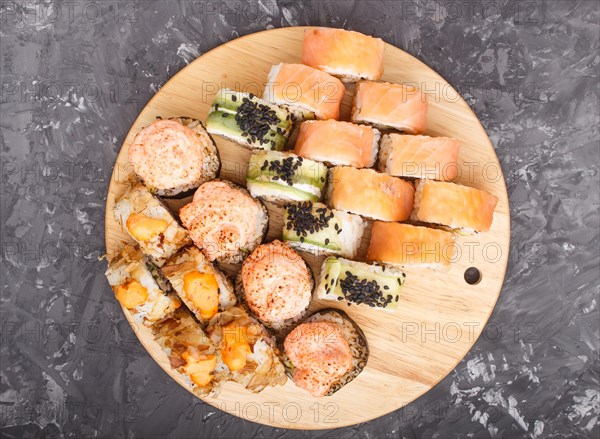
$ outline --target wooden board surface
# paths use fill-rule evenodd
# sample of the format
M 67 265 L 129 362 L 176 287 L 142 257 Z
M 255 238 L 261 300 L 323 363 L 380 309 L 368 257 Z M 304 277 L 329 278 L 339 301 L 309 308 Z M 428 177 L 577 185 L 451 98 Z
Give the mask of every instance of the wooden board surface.
M 204 398 L 207 402 L 225 411 L 252 421 L 279 427 L 306 429 L 336 428 L 367 421 L 395 410 L 409 403 L 433 387 L 457 365 L 479 336 L 492 311 L 501 290 L 508 258 L 510 233 L 508 197 L 501 169 L 492 146 L 483 128 L 470 108 L 447 82 L 423 63 L 399 49 L 386 44 L 384 81 L 417 85 L 428 93 L 429 105 L 427 135 L 448 136 L 460 139 L 462 145 L 459 160 L 461 170 L 460 183 L 489 191 L 499 198 L 491 230 L 475 236 L 458 236 L 456 261 L 447 272 L 408 268 L 406 282 L 396 313 L 390 313 L 366 308 L 313 301 L 311 310 L 332 306 L 341 307 L 356 321 L 366 334 L 370 348 L 370 356 L 367 367 L 355 380 L 331 397 L 315 399 L 288 380 L 286 386 L 269 389 L 254 395 L 235 383 L 227 383 L 218 398 Z M 201 56 L 164 85 L 143 110 L 126 137 L 113 172 L 106 205 L 106 244 L 108 256 L 112 256 L 122 241 L 130 241 L 111 214 L 115 197 L 121 194 L 131 170 L 126 151 L 135 134 L 158 117 L 189 116 L 205 121 L 212 101 L 218 88 L 226 87 L 261 95 L 270 66 L 282 62 L 299 64 L 304 27 L 294 27 L 256 33 L 227 43 Z M 223 138 L 215 137 L 222 161 L 221 177 L 243 184 L 250 152 Z M 149 330 L 135 325 L 128 311 L 123 309 L 146 350 L 170 376 L 182 386 L 187 386 L 171 372 L 167 357 L 153 340 Z M 281 237 L 281 209 L 268 204 L 270 216 L 269 240 Z M 463 273 L 470 267 L 479 268 L 482 278 L 476 285 L 466 284 Z M 342 106 L 342 120 L 348 120 L 353 87 L 348 85 Z M 321 259 L 303 253 L 317 276 Z M 358 259 L 364 257 L 370 233 L 365 234 Z M 175 210 L 190 200 L 178 200 L 169 204 Z M 224 270 L 234 274 L 237 267 L 227 266 Z

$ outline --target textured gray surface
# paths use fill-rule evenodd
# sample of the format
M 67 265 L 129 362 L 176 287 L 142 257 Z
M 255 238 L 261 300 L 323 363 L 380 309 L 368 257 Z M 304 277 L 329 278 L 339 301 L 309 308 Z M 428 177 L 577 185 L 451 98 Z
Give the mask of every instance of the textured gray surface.
M 243 437 L 377 437 L 434 438 L 599 437 L 599 177 L 599 116 L 598 93 L 599 5 L 593 1 L 393 2 L 252 2 L 178 2 L 174 1 L 26 2 L 1 0 L 2 109 L 2 267 L 0 411 L 1 437 L 121 437 L 136 438 Z M 402 410 L 354 427 L 313 433 L 273 429 L 234 417 L 205 405 L 170 380 L 141 347 L 108 288 L 98 256 L 103 253 L 104 202 L 112 168 L 122 141 L 140 110 L 161 85 L 193 59 L 225 41 L 266 28 L 304 24 L 344 27 L 375 35 L 411 53 L 436 70 L 461 92 L 483 123 L 503 165 L 511 204 L 512 248 L 504 289 L 484 335 L 457 368 L 431 391 Z

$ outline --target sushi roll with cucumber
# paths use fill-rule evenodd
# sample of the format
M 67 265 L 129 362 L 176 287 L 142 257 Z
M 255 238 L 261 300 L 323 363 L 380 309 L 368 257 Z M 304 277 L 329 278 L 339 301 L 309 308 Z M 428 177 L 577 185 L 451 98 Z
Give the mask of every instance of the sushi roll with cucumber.
M 359 375 L 366 366 L 369 355 L 369 349 L 365 335 L 355 322 L 342 311 L 335 309 L 324 309 L 315 313 L 295 328 L 287 335 L 283 344 L 284 348 L 284 363 L 287 373 L 297 386 L 306 390 L 315 397 L 330 396 L 349 383 Z
M 219 395 L 222 384 L 231 378 L 231 373 L 219 355 L 213 343 L 192 315 L 188 309 L 183 307 L 153 325 L 154 339 L 167 355 L 171 367 L 198 396 Z
M 285 149 L 293 124 L 292 114 L 287 110 L 263 100 L 250 93 L 237 92 L 229 89 L 221 89 L 211 107 L 206 123 L 208 133 L 219 135 L 236 142 L 248 148 L 253 149 L 275 150 L 279 151 Z
M 190 203 L 182 207 L 179 212 L 182 223 L 187 229 L 195 245 L 202 250 L 209 261 L 215 261 L 233 263 L 239 263 L 261 243 L 268 230 L 268 211 L 260 200 L 253 198 L 246 189 L 229 181 L 221 180 L 215 180 L 206 183 L 199 187 Z
M 282 331 L 303 318 L 311 302 L 314 282 L 311 270 L 301 256 L 286 243 L 277 240 L 259 246 L 244 261 L 236 283 L 236 293 L 241 302 L 266 326 L 276 331 Z
M 323 300 L 344 301 L 349 305 L 365 305 L 373 308 L 394 311 L 397 307 L 405 275 L 401 270 L 394 268 L 368 264 L 335 257 L 327 257 L 322 264 L 320 277 L 316 291 L 317 297 Z
M 261 151 L 255 153 L 250 157 L 247 175 L 247 187 L 251 195 L 271 202 L 280 203 L 286 201 L 301 201 L 305 200 L 318 201 L 322 199 L 327 177 L 327 167 L 320 163 L 306 159 L 289 152 Z
M 351 258 L 355 256 L 359 247 L 366 223 L 360 216 L 329 208 L 325 204 L 307 201 L 286 204 L 283 219 L 283 238 L 289 245 L 298 250 L 303 250 L 317 255 L 327 253 L 336 254 Z
M 135 137 L 128 150 L 129 161 L 133 166 L 134 171 L 147 187 L 151 193 L 167 197 L 182 196 L 187 192 L 216 177 L 220 169 L 220 160 L 215 143 L 198 120 L 184 117 L 177 117 L 169 119 L 159 119 L 140 131 Z
M 180 307 L 182 303 L 177 296 L 166 291 L 166 285 L 159 276 L 159 271 L 154 265 L 147 261 L 138 247 L 125 244 L 120 253 L 110 260 L 105 274 L 112 289 L 117 299 L 123 307 L 129 310 L 132 314 L 136 323 L 149 325 L 165 317 Z
M 138 244 L 142 252 L 157 266 L 162 266 L 168 258 L 175 254 L 181 248 L 191 243 L 187 231 L 180 225 L 160 199 L 156 197 L 141 183 L 133 183 L 121 196 L 117 198 L 113 207 L 113 213 L 116 220 Z
M 193 246 L 189 246 L 168 260 L 161 270 L 185 305 L 190 309 L 198 321 L 204 325 L 221 310 L 222 311 L 236 304 L 233 286 L 226 276 L 222 273 L 209 262 L 199 249 Z
M 229 369 L 230 379 L 240 384 L 248 390 L 257 393 L 269 386 L 283 385 L 287 380 L 284 367 L 279 358 L 280 354 L 274 338 L 259 322 L 240 307 L 233 307 L 216 315 L 210 322 L 207 332 L 218 353 L 218 358 Z

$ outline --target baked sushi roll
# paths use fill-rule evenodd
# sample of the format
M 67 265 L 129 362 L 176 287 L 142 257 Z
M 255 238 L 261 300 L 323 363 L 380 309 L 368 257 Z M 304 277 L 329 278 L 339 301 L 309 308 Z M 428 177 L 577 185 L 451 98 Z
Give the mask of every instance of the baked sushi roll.
M 262 242 L 268 227 L 268 213 L 265 207 L 259 200 L 255 199 L 243 188 L 231 182 L 222 180 L 216 180 L 202 184 L 195 193 L 192 202 L 182 207 L 179 213 L 183 225 L 187 229 L 192 240 L 202 250 L 209 261 L 216 261 L 234 263 L 239 263 Z
M 243 262 L 241 271 L 236 282 L 236 292 L 239 298 L 264 325 L 276 331 L 282 331 L 302 318 L 305 314 L 310 304 L 314 282 L 310 268 L 298 253 L 285 243 L 278 240 L 258 246 Z
M 390 222 L 382 222 L 376 221 L 373 225 L 366 260 L 379 262 L 396 267 L 411 266 L 438 269 L 448 269 L 454 255 L 455 239 L 454 234 L 448 231 L 419 226 Z
M 394 129 L 409 134 L 422 134 L 426 131 L 427 96 L 415 87 L 383 82 L 361 81 L 356 84 L 351 115 L 352 122 L 370 124 L 382 129 Z
M 252 196 L 279 204 L 288 201 L 318 201 L 322 199 L 326 182 L 327 172 L 327 167 L 320 163 L 300 157 L 292 153 L 271 151 L 262 151 L 251 154 L 247 175 L 247 188 Z
M 229 89 L 221 89 L 211 107 L 206 123 L 206 128 L 209 133 L 222 136 L 250 149 L 279 150 L 285 149 L 293 125 L 292 114 L 284 108 L 269 103 L 250 93 L 237 92 Z
M 379 173 L 371 169 L 357 169 L 350 167 L 334 167 L 329 171 L 326 195 L 327 203 L 330 207 L 378 220 L 389 221 L 403 221 L 409 218 L 412 210 L 414 195 L 414 189 L 411 183 L 395 177 Z
M 219 312 L 235 305 L 236 301 L 233 286 L 226 276 L 217 269 L 206 258 L 198 248 L 191 246 L 184 249 L 167 261 L 161 271 L 169 281 L 175 291 L 183 302 L 194 315 L 198 321 L 204 325 Z
M 283 238 L 291 247 L 318 255 L 330 253 L 352 258 L 357 253 L 366 224 L 360 216 L 329 208 L 323 204 L 307 201 L 292 203 L 285 206 L 283 221 Z
M 339 108 L 346 89 L 340 80 L 320 70 L 301 64 L 289 64 L 281 63 L 272 67 L 268 76 L 263 98 L 268 101 L 288 108 L 295 116 L 297 120 L 316 119 L 339 119 Z
M 113 208 L 114 217 L 121 226 L 137 243 L 142 251 L 150 260 L 154 264 L 161 267 L 167 259 L 173 255 L 180 249 L 191 242 L 187 232 L 176 220 L 164 204 L 157 198 L 141 183 L 133 183 L 122 196 L 116 199 Z
M 394 311 L 397 307 L 403 283 L 406 276 L 401 270 L 395 268 L 358 262 L 336 257 L 328 257 L 323 262 L 319 279 L 316 289 L 317 299 L 333 301 L 342 301 L 349 305 L 362 305 L 377 309 L 389 311 Z
M 295 146 L 294 152 L 299 155 L 308 159 L 324 162 L 329 165 L 349 165 L 357 168 L 372 167 L 376 160 L 380 135 L 378 130 L 366 125 L 359 125 L 351 123 L 332 120 L 306 121 L 301 124 Z
M 324 309 L 312 315 L 288 334 L 284 342 L 284 363 L 287 372 L 297 386 L 306 390 L 315 397 L 330 396 L 349 383 L 361 373 L 368 361 L 369 351 L 366 337 L 360 328 L 342 311 L 335 309 Z
M 462 234 L 471 234 L 477 232 L 484 232 L 490 229 L 493 219 L 493 214 L 498 201 L 497 197 L 485 191 L 465 186 L 447 182 L 439 182 L 427 180 L 418 180 L 416 184 L 414 207 L 411 217 L 412 220 L 435 224 L 444 225 Z
M 381 140 L 378 165 L 380 172 L 399 177 L 420 178 L 447 181 L 455 180 L 458 173 L 458 159 L 460 148 L 460 142 L 456 139 L 445 137 L 434 137 L 419 135 L 405 135 L 392 133 L 384 135 Z
M 361 79 L 378 80 L 383 75 L 384 67 L 384 56 L 385 45 L 384 41 L 378 38 L 371 37 L 358 32 L 331 28 L 305 29 L 302 53 L 302 63 L 321 70 L 337 77 L 346 82 L 355 82 Z
M 221 362 L 227 367 L 231 379 L 253 392 L 259 392 L 269 386 L 283 385 L 287 380 L 284 367 L 279 358 L 280 354 L 274 339 L 262 325 L 239 307 L 234 307 L 215 316 L 207 330 L 211 340 L 217 348 L 218 356 Z
M 217 396 L 224 382 L 230 379 L 231 374 L 218 353 L 213 343 L 192 315 L 186 308 L 182 307 L 166 318 L 154 324 L 153 328 L 155 341 L 159 344 L 168 356 L 171 368 L 177 372 L 197 395 L 202 396 L 212 395 Z
M 196 188 L 204 182 L 214 179 L 220 170 L 220 160 L 215 143 L 198 120 L 189 118 L 179 117 L 168 119 L 159 119 L 140 131 L 135 137 L 128 150 L 129 160 L 133 165 L 135 172 L 152 193 L 166 197 L 175 196 Z
M 121 305 L 130 311 L 137 323 L 149 325 L 163 318 L 180 307 L 181 303 L 177 296 L 164 291 L 164 286 L 158 278 L 159 270 L 146 260 L 138 247 L 124 244 L 121 252 L 109 261 L 108 268 L 105 274 L 112 289 Z

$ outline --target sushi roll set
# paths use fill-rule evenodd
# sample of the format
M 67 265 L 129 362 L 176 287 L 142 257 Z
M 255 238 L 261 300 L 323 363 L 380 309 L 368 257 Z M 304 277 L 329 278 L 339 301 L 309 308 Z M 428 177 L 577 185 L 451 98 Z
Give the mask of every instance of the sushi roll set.
M 427 95 L 412 85 L 383 83 L 385 42 L 377 38 L 346 30 L 314 28 L 305 31 L 301 63 L 281 63 L 270 68 L 262 97 L 224 87 L 216 93 L 205 122 L 186 117 L 158 119 L 137 133 L 127 152 L 135 176 L 114 202 L 113 215 L 135 245 L 124 244 L 120 253 L 109 261 L 106 275 L 118 301 L 130 312 L 134 320 L 150 328 L 174 370 L 198 395 L 217 395 L 224 383 L 232 380 L 252 392 L 286 383 L 287 377 L 314 397 L 330 396 L 357 377 L 367 365 L 369 351 L 365 334 L 346 313 L 332 308 L 308 313 L 314 298 L 330 306 L 392 312 L 402 306 L 403 288 L 408 279 L 404 271 L 411 267 L 448 270 L 453 262 L 456 235 L 489 231 L 498 198 L 482 190 L 456 184 L 461 144 L 457 139 L 427 136 Z M 221 178 L 219 150 L 211 134 L 250 150 L 239 154 L 248 158 L 245 187 Z M 340 121 L 340 108 L 348 83 L 353 93 L 351 115 Z M 278 236 L 266 243 L 271 214 L 282 227 L 270 227 Z M 321 265 L 316 280 L 304 256 Z M 177 209 L 167 207 L 166 198 L 178 198 Z

